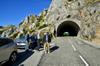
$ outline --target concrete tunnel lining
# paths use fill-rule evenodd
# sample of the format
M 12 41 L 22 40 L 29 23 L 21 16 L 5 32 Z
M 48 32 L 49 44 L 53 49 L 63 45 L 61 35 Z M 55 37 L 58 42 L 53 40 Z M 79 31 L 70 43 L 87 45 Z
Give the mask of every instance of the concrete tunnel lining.
M 75 22 L 71 21 L 65 21 L 59 25 L 57 29 L 57 36 L 63 36 L 64 31 L 65 32 L 68 32 L 69 34 L 69 36 L 77 36 L 80 29 L 79 27 Z

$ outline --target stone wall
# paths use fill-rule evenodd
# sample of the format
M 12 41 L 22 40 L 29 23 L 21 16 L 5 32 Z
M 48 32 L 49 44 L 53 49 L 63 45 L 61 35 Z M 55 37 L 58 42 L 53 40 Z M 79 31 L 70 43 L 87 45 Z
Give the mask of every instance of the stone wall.
M 55 25 L 57 30 L 57 28 L 62 22 L 62 21 L 66 20 L 70 20 L 75 22 L 75 23 L 79 25 L 80 29 L 79 33 L 78 34 L 79 37 L 91 40 L 91 38 L 94 38 L 95 36 L 95 29 L 96 31 L 95 27 L 98 22 L 99 24 L 100 18 L 100 2 L 98 2 L 91 4 L 87 6 L 86 1 L 84 0 L 52 0 L 52 2 L 48 10 L 48 12 L 46 16 L 46 22 L 49 24 L 54 24 L 54 27 Z

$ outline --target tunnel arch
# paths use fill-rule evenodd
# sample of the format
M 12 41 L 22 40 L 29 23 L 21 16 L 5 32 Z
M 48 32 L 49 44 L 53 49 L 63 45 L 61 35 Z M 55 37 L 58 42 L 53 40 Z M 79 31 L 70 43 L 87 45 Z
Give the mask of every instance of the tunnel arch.
M 69 36 L 77 36 L 80 29 L 80 27 L 78 26 L 79 25 L 72 21 L 65 21 L 63 22 L 58 26 L 57 31 L 57 36 L 63 36 L 64 31 L 65 32 L 68 32 L 69 34 Z

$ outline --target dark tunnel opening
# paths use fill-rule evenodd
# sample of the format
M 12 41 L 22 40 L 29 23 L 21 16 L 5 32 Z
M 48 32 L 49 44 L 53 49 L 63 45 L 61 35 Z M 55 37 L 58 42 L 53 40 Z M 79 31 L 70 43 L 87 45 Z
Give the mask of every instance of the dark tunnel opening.
M 57 36 L 64 36 L 64 33 L 67 32 L 68 34 L 68 36 L 77 36 L 78 33 L 80 28 L 79 27 L 75 22 L 70 21 L 66 21 L 64 22 L 58 26 L 57 31 Z

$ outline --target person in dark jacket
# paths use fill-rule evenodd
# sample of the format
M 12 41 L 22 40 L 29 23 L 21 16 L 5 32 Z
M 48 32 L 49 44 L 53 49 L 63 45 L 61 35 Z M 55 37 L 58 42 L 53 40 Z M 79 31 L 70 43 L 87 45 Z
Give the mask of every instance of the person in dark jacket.
M 29 31 L 26 35 L 26 39 L 29 44 L 30 38 L 30 34 Z
M 30 48 L 33 49 L 37 46 L 35 35 L 32 34 L 30 37 Z
M 49 40 L 50 36 L 49 38 L 49 33 L 47 32 L 45 33 L 44 34 L 43 40 L 44 42 L 44 49 L 45 53 L 50 53 L 50 47 Z
M 29 31 L 26 35 L 26 42 L 27 40 L 26 50 L 29 50 L 30 40 L 30 38 Z

